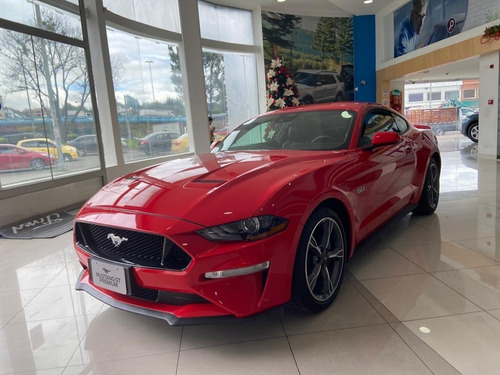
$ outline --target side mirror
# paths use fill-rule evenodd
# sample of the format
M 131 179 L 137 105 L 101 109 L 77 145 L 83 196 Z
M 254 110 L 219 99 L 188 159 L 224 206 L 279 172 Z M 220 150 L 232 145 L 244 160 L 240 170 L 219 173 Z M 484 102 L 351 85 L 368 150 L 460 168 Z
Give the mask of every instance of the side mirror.
M 379 132 L 375 134 L 371 145 L 368 145 L 363 148 L 368 149 L 372 149 L 378 147 L 390 145 L 399 143 L 401 139 L 401 138 L 398 133 L 394 132 L 390 131 L 392 132 Z

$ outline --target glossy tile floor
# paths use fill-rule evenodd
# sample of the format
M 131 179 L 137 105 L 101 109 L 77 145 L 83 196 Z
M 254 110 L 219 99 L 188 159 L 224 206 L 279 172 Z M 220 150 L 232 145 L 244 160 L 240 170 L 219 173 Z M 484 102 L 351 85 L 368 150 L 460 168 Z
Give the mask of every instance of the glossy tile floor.
M 406 216 L 390 223 L 360 246 L 349 264 L 346 278 L 338 298 L 328 310 L 319 315 L 307 315 L 288 310 L 248 321 L 215 325 L 172 327 L 160 320 L 135 315 L 106 306 L 84 293 L 74 291 L 74 284 L 80 269 L 72 248 L 72 232 L 49 240 L 0 240 L 0 374 L 169 374 L 188 375 L 211 374 L 315 374 L 384 374 L 500 374 L 500 164 L 493 160 L 474 160 L 477 148 L 460 135 L 440 136 L 443 163 L 440 204 L 436 213 L 428 217 Z

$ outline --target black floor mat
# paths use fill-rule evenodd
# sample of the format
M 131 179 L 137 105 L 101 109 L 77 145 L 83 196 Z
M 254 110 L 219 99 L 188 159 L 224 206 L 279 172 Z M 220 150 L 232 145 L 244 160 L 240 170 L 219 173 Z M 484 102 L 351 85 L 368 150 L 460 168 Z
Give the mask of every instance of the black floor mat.
M 9 225 L 0 229 L 0 236 L 11 239 L 21 239 L 44 238 L 52 238 L 60 235 L 72 229 L 73 221 L 75 215 L 69 213 L 65 211 L 55 212 L 28 219 L 21 222 Z

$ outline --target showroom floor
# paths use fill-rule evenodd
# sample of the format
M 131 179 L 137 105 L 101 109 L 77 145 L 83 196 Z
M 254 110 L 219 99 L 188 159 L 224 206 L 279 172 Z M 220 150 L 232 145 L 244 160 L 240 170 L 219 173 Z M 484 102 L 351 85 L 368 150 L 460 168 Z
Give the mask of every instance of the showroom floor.
M 458 134 L 440 137 L 442 153 L 441 200 L 436 214 L 426 217 L 407 216 L 389 224 L 358 248 L 348 267 L 348 272 L 338 298 L 328 310 L 318 315 L 301 314 L 288 309 L 252 320 L 228 324 L 173 327 L 161 320 L 135 315 L 106 306 L 83 292 L 74 291 L 74 284 L 80 269 L 73 250 L 71 232 L 50 240 L 0 240 L 0 374 L 176 374 L 180 375 L 219 374 L 315 374 L 384 374 L 500 374 L 500 165 L 494 160 L 475 160 L 477 147 Z

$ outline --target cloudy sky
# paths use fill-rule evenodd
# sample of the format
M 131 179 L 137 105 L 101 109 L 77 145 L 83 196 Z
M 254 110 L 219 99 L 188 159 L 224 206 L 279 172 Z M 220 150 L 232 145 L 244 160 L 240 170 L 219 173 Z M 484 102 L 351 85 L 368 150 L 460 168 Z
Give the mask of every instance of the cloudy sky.
M 159 43 L 145 38 L 137 38 L 119 31 L 108 28 L 108 36 L 110 55 L 120 63 L 122 70 L 122 78 L 115 89 L 118 102 L 124 103 L 124 95 L 134 96 L 141 103 L 153 101 L 152 86 L 154 87 L 154 99 L 163 103 L 168 97 L 178 97 L 170 78 L 171 72 L 168 51 L 168 44 L 163 42 Z M 27 24 L 32 24 L 35 17 L 35 6 L 26 0 L 0 0 L 1 17 L 17 22 Z M 13 92 L 7 92 L 8 88 L 0 84 L 0 94 L 3 98 L 3 105 L 22 111 L 28 108 L 28 103 L 25 91 Z M 67 20 L 74 26 L 79 26 L 79 19 L 63 13 Z M 35 95 L 30 98 L 32 108 L 41 107 Z M 145 61 L 152 61 L 151 65 Z M 110 7 L 113 3 L 108 1 Z M 71 1 L 76 4 L 76 0 Z

